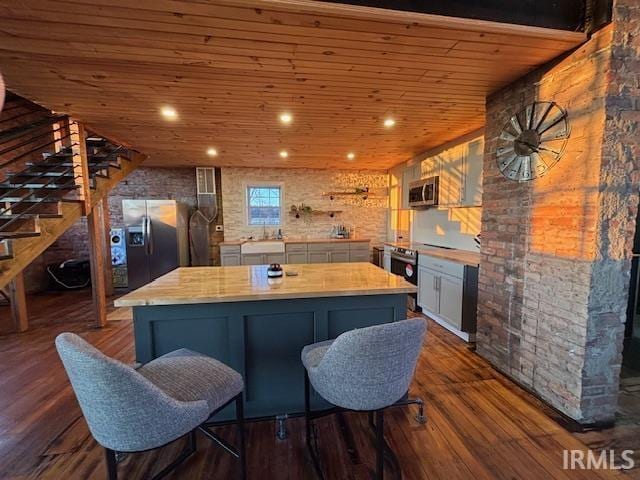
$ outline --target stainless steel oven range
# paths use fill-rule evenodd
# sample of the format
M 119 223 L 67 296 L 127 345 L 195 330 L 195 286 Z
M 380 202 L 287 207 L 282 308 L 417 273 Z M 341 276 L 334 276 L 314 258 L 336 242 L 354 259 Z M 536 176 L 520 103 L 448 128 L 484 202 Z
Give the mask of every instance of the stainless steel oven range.
M 417 286 L 418 282 L 418 251 L 400 247 L 392 247 L 391 252 L 391 273 L 404 277 L 409 282 Z M 417 294 L 408 294 L 407 303 L 409 310 L 416 312 L 421 311 L 421 309 L 417 304 Z

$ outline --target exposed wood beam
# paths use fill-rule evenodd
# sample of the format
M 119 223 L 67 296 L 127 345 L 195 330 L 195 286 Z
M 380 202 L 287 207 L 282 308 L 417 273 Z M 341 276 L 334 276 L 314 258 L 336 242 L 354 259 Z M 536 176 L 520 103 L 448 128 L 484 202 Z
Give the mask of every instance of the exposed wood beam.
M 21 272 L 9 283 L 8 288 L 13 324 L 15 331 L 20 332 L 25 332 L 28 328 L 28 313 L 26 299 L 26 294 L 24 280 L 24 274 Z
M 91 273 L 93 304 L 97 326 L 102 327 L 106 326 L 107 320 L 106 289 L 105 270 L 105 244 L 106 242 L 104 204 L 101 200 L 95 204 L 87 217 L 87 221 L 89 237 L 89 246 Z

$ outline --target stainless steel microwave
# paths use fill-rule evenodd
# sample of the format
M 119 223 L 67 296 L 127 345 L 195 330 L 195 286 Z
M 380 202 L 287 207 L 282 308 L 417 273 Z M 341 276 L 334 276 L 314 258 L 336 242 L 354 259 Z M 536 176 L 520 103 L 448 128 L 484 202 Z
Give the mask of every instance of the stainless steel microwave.
M 410 208 L 425 208 L 438 205 L 439 185 L 439 176 L 434 176 L 414 181 L 409 184 L 409 194 L 408 204 Z

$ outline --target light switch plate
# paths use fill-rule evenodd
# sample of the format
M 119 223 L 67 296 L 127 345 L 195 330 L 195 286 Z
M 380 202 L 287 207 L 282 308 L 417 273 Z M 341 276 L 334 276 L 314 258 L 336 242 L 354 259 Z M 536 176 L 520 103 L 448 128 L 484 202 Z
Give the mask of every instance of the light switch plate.
M 224 231 L 224 226 L 222 225 L 216 225 L 215 227 L 215 231 L 217 232 L 221 232 Z

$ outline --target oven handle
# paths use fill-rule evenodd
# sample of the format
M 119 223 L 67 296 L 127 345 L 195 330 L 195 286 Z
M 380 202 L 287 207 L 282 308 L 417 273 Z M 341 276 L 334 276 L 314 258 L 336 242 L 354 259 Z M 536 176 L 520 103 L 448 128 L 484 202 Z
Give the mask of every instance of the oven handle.
M 416 265 L 416 261 L 415 260 L 411 260 L 405 257 L 401 257 L 393 254 L 391 254 L 391 259 L 400 261 L 403 263 L 407 264 Z

